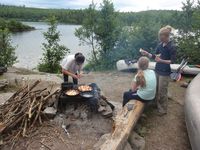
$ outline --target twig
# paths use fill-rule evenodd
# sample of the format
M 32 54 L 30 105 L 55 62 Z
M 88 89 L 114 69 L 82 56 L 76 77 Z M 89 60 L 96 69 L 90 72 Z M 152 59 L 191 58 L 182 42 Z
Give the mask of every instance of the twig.
M 51 148 L 42 142 L 40 140 L 40 143 L 48 149 L 51 150 Z

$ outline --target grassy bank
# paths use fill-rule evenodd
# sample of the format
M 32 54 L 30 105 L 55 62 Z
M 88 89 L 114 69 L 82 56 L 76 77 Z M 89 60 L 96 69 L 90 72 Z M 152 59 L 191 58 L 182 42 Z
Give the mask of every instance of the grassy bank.
M 35 29 L 35 28 L 24 24 L 20 22 L 13 19 L 9 20 L 8 20 L 1 18 L 0 19 L 0 29 L 5 29 L 5 28 L 9 29 L 10 32 L 17 32 L 30 31 Z

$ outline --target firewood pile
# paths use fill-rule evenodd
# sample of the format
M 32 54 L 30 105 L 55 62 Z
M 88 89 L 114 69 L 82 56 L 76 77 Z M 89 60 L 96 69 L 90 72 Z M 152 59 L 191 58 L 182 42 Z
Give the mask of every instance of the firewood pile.
M 40 89 L 42 88 L 36 88 L 39 84 L 42 81 L 35 81 L 35 82 L 31 84 L 27 84 L 15 93 L 2 105 L 0 105 L 0 146 L 12 143 L 13 144 L 18 140 L 20 136 L 26 137 L 27 136 L 32 132 L 37 125 L 41 125 L 43 121 L 43 115 L 42 111 L 48 106 L 50 101 L 52 101 L 52 97 L 56 98 L 54 97 L 59 94 L 59 89 L 52 91 L 46 88 Z

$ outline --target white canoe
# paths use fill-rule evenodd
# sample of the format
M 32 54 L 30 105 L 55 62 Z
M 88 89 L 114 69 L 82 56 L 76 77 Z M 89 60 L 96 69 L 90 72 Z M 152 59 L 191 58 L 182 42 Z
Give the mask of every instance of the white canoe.
M 186 92 L 185 101 L 184 107 L 186 124 L 189 137 L 192 148 L 192 150 L 199 150 L 200 148 L 200 74 L 196 76 L 189 85 Z
M 119 60 L 116 64 L 118 72 L 119 71 L 125 71 L 135 69 L 139 68 L 138 67 L 137 63 L 132 63 L 128 65 L 125 61 L 126 60 Z M 188 64 L 183 70 L 183 74 L 194 75 L 198 75 L 196 74 L 200 73 L 200 68 L 193 67 L 189 67 Z M 171 64 L 171 66 L 172 72 L 176 71 L 179 66 L 179 64 Z M 153 69 L 154 71 L 156 63 L 154 62 L 150 62 L 149 67 L 149 69 Z

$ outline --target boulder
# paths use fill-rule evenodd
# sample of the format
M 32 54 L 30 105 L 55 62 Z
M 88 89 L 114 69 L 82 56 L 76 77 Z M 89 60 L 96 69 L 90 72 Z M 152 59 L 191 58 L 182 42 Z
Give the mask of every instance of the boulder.
M 100 147 L 110 136 L 109 132 L 108 134 L 106 134 L 102 135 L 97 143 L 93 146 L 94 150 L 99 150 Z
M 145 148 L 145 141 L 143 137 L 140 136 L 135 132 L 133 130 L 129 137 L 129 142 L 131 146 L 134 150 L 144 150 Z

